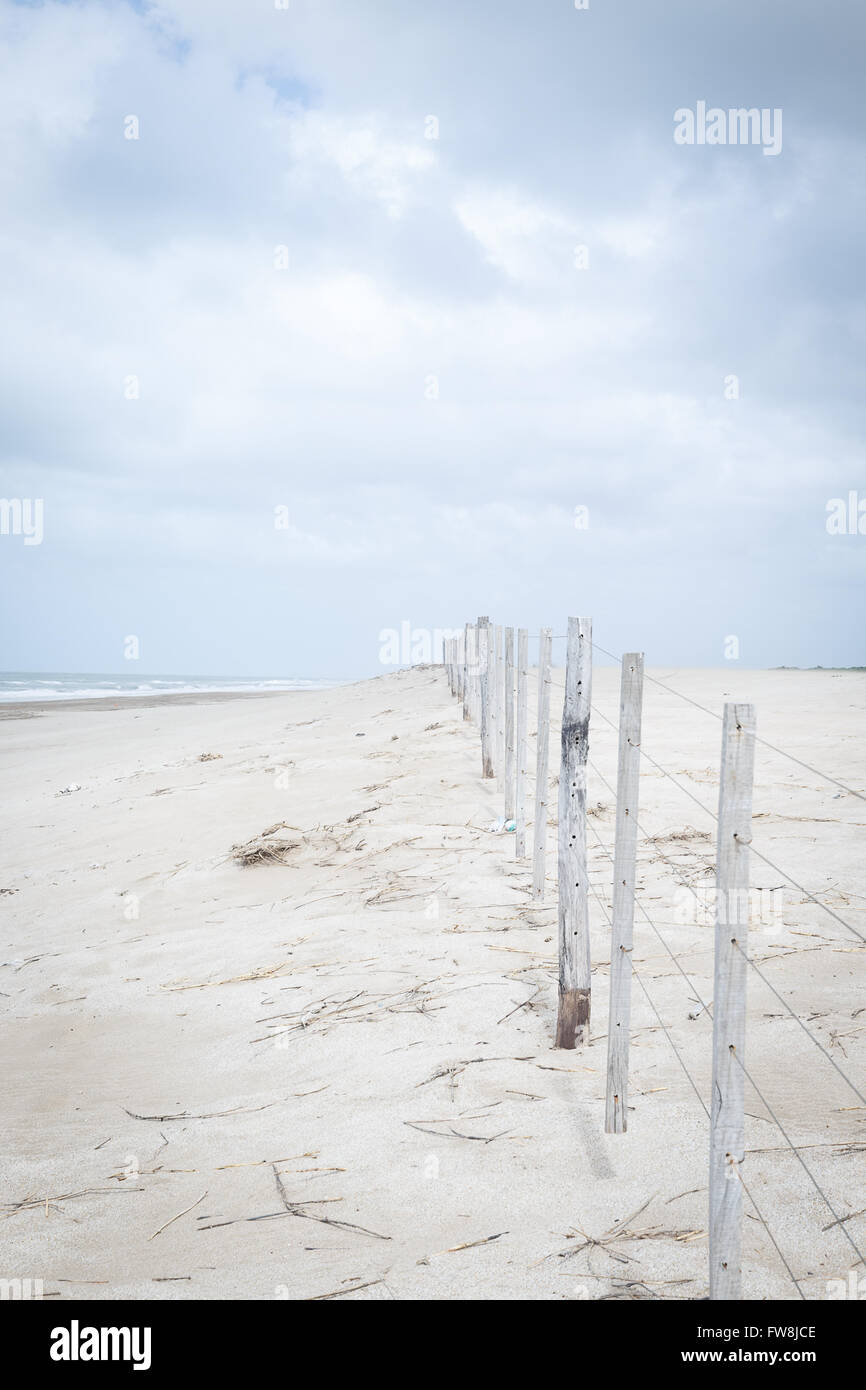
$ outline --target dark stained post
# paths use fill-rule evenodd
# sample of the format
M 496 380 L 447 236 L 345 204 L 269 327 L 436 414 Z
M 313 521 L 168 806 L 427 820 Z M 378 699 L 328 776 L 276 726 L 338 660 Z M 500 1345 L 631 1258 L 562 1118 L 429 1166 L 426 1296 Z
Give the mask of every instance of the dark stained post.
M 573 1049 L 589 1040 L 591 981 L 586 833 L 586 773 L 591 696 L 592 659 L 591 618 L 568 618 L 566 674 L 561 743 L 561 765 L 559 782 L 558 857 L 559 926 L 559 1001 L 556 1036 L 557 1048 Z

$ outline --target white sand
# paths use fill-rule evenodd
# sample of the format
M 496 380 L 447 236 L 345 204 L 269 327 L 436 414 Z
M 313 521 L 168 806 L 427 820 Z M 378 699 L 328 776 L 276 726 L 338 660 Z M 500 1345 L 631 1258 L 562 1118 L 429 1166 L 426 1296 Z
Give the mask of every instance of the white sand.
M 476 730 L 463 722 L 441 673 L 427 668 L 325 692 L 212 701 L 59 708 L 2 722 L 4 809 L 1 882 L 3 1046 L 2 1276 L 42 1278 L 46 1295 L 101 1298 L 309 1298 L 367 1283 L 355 1298 L 593 1298 L 616 1293 L 698 1299 L 706 1294 L 707 1119 L 640 989 L 635 990 L 630 1133 L 603 1135 L 608 943 L 602 907 L 593 901 L 593 1041 L 582 1054 L 551 1050 L 555 1003 L 555 833 L 550 829 L 548 905 L 528 908 L 529 865 L 513 863 L 513 837 L 485 829 L 502 810 L 496 786 L 481 781 Z M 747 1061 L 757 1081 L 840 1215 L 864 1208 L 865 1111 L 766 987 L 751 975 Z M 865 934 L 864 803 L 762 747 L 755 776 L 756 845 Z M 864 1088 L 864 948 L 827 915 L 789 888 L 781 922 L 755 925 L 750 946 L 761 967 L 843 1068 Z M 866 679 L 858 673 L 653 672 L 717 711 L 725 694 L 756 701 L 759 733 L 862 791 L 866 783 L 862 737 Z M 714 857 L 713 820 L 645 762 L 640 823 L 659 843 L 639 842 L 640 897 L 705 1000 L 711 998 L 712 929 L 676 921 L 676 881 L 659 850 L 695 883 L 707 883 Z M 808 1296 L 817 1299 L 856 1262 L 846 1242 L 754 1093 L 747 1093 L 747 1183 Z M 643 747 L 715 811 L 720 724 L 649 684 Z M 707 1098 L 712 1027 L 644 918 L 637 914 L 635 959 L 672 1040 Z M 797 1296 L 762 1225 L 745 1218 L 744 1287 L 749 1298 Z M 299 846 L 284 865 L 237 866 L 231 848 L 282 820 Z M 649 1201 L 630 1228 L 655 1235 L 561 1257 L 581 1244 L 577 1230 L 597 1238 Z M 606 779 L 615 781 L 615 733 L 594 715 L 591 758 Z M 591 773 L 592 825 L 612 848 L 613 797 Z M 595 671 L 597 708 L 616 719 L 618 671 Z M 589 835 L 593 884 L 608 909 L 612 866 Z M 274 1171 L 290 1204 L 389 1238 L 288 1214 Z M 768 888 L 784 880 L 755 860 L 753 882 Z M 846 1223 L 863 1249 L 866 1216 Z

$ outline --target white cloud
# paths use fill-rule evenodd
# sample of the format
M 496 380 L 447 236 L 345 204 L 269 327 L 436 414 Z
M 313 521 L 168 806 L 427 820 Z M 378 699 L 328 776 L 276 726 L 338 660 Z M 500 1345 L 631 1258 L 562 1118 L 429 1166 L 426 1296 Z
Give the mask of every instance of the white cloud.
M 424 146 L 421 138 L 414 142 L 385 133 L 375 118 L 330 118 L 317 111 L 306 111 L 292 122 L 290 142 L 292 155 L 301 165 L 333 164 L 357 196 L 379 199 L 391 218 L 398 218 L 405 212 L 421 177 L 435 165 L 436 157 L 431 145 Z
M 581 240 L 579 228 L 559 214 L 521 197 L 516 191 L 471 189 L 454 206 L 461 224 L 479 241 L 487 261 L 513 280 L 530 286 L 545 283 L 560 283 L 570 267 L 573 244 Z

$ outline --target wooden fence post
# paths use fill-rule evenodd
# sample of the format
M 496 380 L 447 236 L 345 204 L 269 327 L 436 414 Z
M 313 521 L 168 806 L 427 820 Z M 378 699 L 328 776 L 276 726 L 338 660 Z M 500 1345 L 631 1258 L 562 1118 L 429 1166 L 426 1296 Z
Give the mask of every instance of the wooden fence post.
M 543 900 L 545 888 L 546 860 L 549 747 L 549 721 L 551 676 L 550 669 L 552 638 L 551 629 L 541 629 L 539 645 L 537 732 L 534 833 L 533 842 L 533 875 L 532 896 L 535 901 Z
M 463 693 L 463 718 L 465 722 L 471 719 L 472 711 L 472 698 L 474 675 L 473 669 L 474 657 L 474 629 L 471 624 L 466 623 L 464 633 L 464 670 Z
M 489 619 L 479 619 L 479 666 L 480 680 L 482 777 L 486 779 L 494 776 L 492 755 L 491 718 L 491 636 Z
M 592 653 L 590 618 L 568 618 L 567 657 L 561 743 L 558 813 L 559 981 L 559 1002 L 555 1046 L 569 1050 L 588 1041 L 591 1003 L 591 980 L 586 833 L 586 770 L 591 699 Z
M 476 651 L 474 716 L 480 732 L 482 721 L 481 675 L 481 628 L 489 626 L 489 618 L 485 616 L 480 616 L 476 626 Z
M 608 1034 L 605 1133 L 624 1133 L 627 1129 L 629 1043 L 634 905 L 643 675 L 643 653 L 627 653 L 622 657 L 615 844 L 613 878 L 613 901 L 610 964 L 610 999 Z
M 527 741 L 528 631 L 519 628 L 517 644 L 516 741 L 515 762 L 515 859 L 522 860 L 526 854 L 526 815 Z
M 497 630 L 496 661 L 496 742 L 495 757 L 500 784 L 504 788 L 505 772 L 506 717 L 505 698 L 505 655 L 504 628 L 500 626 Z
M 501 645 L 501 626 L 493 625 L 490 635 L 491 642 L 490 651 L 489 678 L 491 758 L 494 774 L 497 775 L 498 763 L 498 735 L 499 713 L 498 707 L 499 687 L 498 674 Z
M 515 813 L 515 707 L 514 684 L 514 629 L 510 627 L 505 629 L 504 639 L 504 814 L 506 823 L 513 821 Z
M 456 695 L 458 702 L 462 704 L 464 696 L 465 652 L 465 631 L 457 636 L 455 640 L 456 684 Z
M 749 848 L 751 832 L 755 734 L 755 710 L 751 704 L 724 703 L 717 846 L 716 899 L 709 1196 L 709 1295 L 711 1300 L 740 1300 L 741 1294 L 742 1185 L 738 1169 L 744 1158 L 744 1075 L 745 1047 L 746 986 L 749 909 Z
M 498 753 L 498 711 L 497 707 L 498 693 L 498 679 L 499 647 L 497 639 L 497 635 L 500 630 L 496 624 L 491 624 L 489 632 L 489 659 L 488 668 L 490 715 L 490 754 L 494 777 L 498 775 L 497 771 Z

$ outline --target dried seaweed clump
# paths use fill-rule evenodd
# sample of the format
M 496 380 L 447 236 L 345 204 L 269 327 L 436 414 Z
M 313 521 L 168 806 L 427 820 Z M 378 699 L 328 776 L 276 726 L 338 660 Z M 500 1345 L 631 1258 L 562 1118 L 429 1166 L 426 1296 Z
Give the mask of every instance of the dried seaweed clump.
M 283 828 L 283 823 L 278 823 L 243 844 L 233 846 L 232 855 L 234 861 L 243 867 L 266 863 L 277 864 L 285 863 L 288 854 L 300 847 L 301 841 L 274 838 L 277 831 Z

